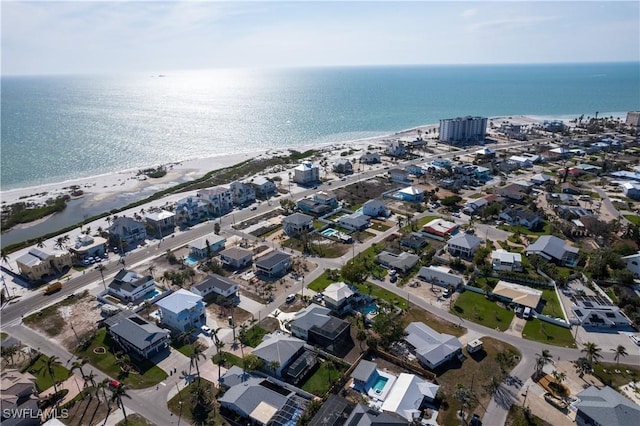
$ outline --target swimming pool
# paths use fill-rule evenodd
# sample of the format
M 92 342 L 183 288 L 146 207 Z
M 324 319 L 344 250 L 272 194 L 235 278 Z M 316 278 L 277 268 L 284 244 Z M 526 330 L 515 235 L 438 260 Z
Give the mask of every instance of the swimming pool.
M 189 266 L 194 266 L 198 264 L 199 260 L 191 256 L 189 256 L 185 257 L 185 263 Z
M 376 382 L 373 387 L 375 394 L 380 394 L 388 381 L 388 377 L 381 377 L 381 376 L 377 378 Z
M 363 311 L 364 314 L 372 314 L 377 312 L 378 308 L 378 307 L 375 303 L 371 302 L 364 306 Z
M 145 300 L 149 300 L 161 294 L 161 291 L 157 289 L 155 289 L 145 294 L 144 297 Z
M 338 231 L 332 228 L 329 228 L 325 230 L 320 233 L 324 236 L 331 236 L 337 233 L 338 233 Z

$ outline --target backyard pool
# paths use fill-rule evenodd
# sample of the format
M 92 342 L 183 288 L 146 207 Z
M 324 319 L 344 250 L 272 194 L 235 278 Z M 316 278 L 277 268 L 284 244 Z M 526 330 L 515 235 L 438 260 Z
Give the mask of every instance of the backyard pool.
M 373 390 L 377 395 L 381 394 L 385 386 L 388 381 L 388 379 L 389 378 L 380 376 L 381 377 L 378 377 L 376 382 L 372 388 Z
M 198 264 L 199 260 L 191 256 L 187 256 L 184 260 L 187 265 L 192 267 Z
M 378 309 L 378 307 L 375 303 L 371 302 L 369 303 L 363 307 L 363 313 L 367 315 L 376 313 Z
M 147 300 L 153 299 L 155 297 L 161 294 L 162 292 L 156 288 L 156 289 L 153 290 L 149 292 L 144 295 L 144 299 Z
M 338 231 L 332 228 L 329 228 L 325 230 L 320 233 L 324 236 L 331 236 L 338 233 Z

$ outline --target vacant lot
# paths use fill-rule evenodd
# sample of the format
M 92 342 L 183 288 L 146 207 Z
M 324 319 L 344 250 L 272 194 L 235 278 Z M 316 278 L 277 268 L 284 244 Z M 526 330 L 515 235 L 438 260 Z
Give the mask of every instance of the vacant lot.
M 551 345 L 566 347 L 576 347 L 571 331 L 572 330 L 566 328 L 542 321 L 538 319 L 533 319 L 528 321 L 527 321 L 522 333 L 522 337 L 531 340 Z
M 461 317 L 488 327 L 505 331 L 509 326 L 515 313 L 500 306 L 496 302 L 488 300 L 484 295 L 469 291 L 465 291 L 457 297 L 456 302 L 451 311 L 452 313 Z

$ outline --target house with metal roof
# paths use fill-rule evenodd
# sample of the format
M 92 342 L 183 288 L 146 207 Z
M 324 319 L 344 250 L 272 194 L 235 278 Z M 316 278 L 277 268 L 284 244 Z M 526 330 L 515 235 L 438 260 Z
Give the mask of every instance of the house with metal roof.
M 176 214 L 165 210 L 151 212 L 146 214 L 145 219 L 151 230 L 157 234 L 161 238 L 162 238 L 174 232 L 176 224 Z
M 314 183 L 319 182 L 319 167 L 311 162 L 309 161 L 304 161 L 303 163 L 294 168 L 293 182 L 303 185 L 308 185 Z
M 237 301 L 238 284 L 230 279 L 217 274 L 210 274 L 201 281 L 191 287 L 190 291 L 206 300 L 208 299 L 215 298 L 216 295 L 228 300 L 235 302 Z
M 284 233 L 288 236 L 295 236 L 299 235 L 304 232 L 307 232 L 313 230 L 313 217 L 302 213 L 294 213 L 282 219 L 282 224 Z
M 492 266 L 493 270 L 500 271 L 512 271 L 519 272 L 523 270 L 522 263 L 522 255 L 519 253 L 510 253 L 503 249 L 498 249 L 491 252 Z
M 353 165 L 349 159 L 339 159 L 335 161 L 334 161 L 332 165 L 332 168 L 335 173 L 345 174 L 349 174 L 353 172 Z
M 536 185 L 543 185 L 549 182 L 553 183 L 555 179 L 554 178 L 553 176 L 548 175 L 540 173 L 536 174 L 530 178 L 530 182 Z
M 342 314 L 352 309 L 352 303 L 357 296 L 357 294 L 350 286 L 343 282 L 338 282 L 328 285 L 322 293 L 324 296 L 324 305 L 337 314 Z
M 17 258 L 16 262 L 21 275 L 31 281 L 36 281 L 68 271 L 72 265 L 72 259 L 71 254 L 67 251 L 43 248 L 34 248 L 29 249 L 27 253 Z
M 365 202 L 362 207 L 362 213 L 370 217 L 374 218 L 381 217 L 385 218 L 390 216 L 390 212 L 387 208 L 385 203 L 380 200 L 373 199 Z
M 411 182 L 410 174 L 406 170 L 395 168 L 394 169 L 390 169 L 388 172 L 390 179 L 392 182 L 401 183 L 406 183 Z
M 276 377 L 297 385 L 313 368 L 317 362 L 316 354 L 307 347 L 304 341 L 298 338 L 290 336 L 278 331 L 274 333 L 265 335 L 262 342 L 251 352 L 263 362 L 263 369 Z
M 404 201 L 413 202 L 421 202 L 424 198 L 424 191 L 422 188 L 414 186 L 409 186 L 400 190 L 394 194 L 394 198 L 396 198 Z
M 276 193 L 277 188 L 274 182 L 270 179 L 263 176 L 258 176 L 254 178 L 248 183 L 253 187 L 257 197 L 267 198 L 271 195 Z
M 253 253 L 251 250 L 245 249 L 235 246 L 224 249 L 220 253 L 220 257 L 222 264 L 232 269 L 239 269 L 251 264 L 253 259 Z
M 359 162 L 365 164 L 370 164 L 379 163 L 381 162 L 380 155 L 379 153 L 371 153 L 367 152 L 360 157 Z
M 162 329 L 131 311 L 126 310 L 104 320 L 108 333 L 115 342 L 127 353 L 135 357 L 147 359 L 163 351 L 168 347 L 170 339 L 170 331 Z
M 622 257 L 622 260 L 626 262 L 626 266 L 628 270 L 634 274 L 634 277 L 640 277 L 640 252 L 634 254 Z
M 160 309 L 161 322 L 171 328 L 180 332 L 187 332 L 200 329 L 201 326 L 206 324 L 206 311 L 202 296 L 196 294 L 184 289 L 179 290 L 157 301 L 156 304 Z
M 598 296 L 575 296 L 575 302 L 572 306 L 572 311 L 582 326 L 593 330 L 622 329 L 629 329 L 631 326 L 631 321 L 624 315 L 619 307 L 610 302 L 606 299 Z
M 259 273 L 271 278 L 280 276 L 286 274 L 289 270 L 291 266 L 291 255 L 280 251 L 275 251 L 260 258 L 255 261 L 256 271 Z
M 108 293 L 118 298 L 126 303 L 134 303 L 140 300 L 148 293 L 154 290 L 156 283 L 151 275 L 143 276 L 131 270 L 121 269 L 116 275 L 107 288 Z
M 350 335 L 350 327 L 351 323 L 331 315 L 331 310 L 325 307 L 312 303 L 311 305 L 295 313 L 290 323 L 289 323 L 292 335 L 305 341 L 309 344 L 320 348 L 337 356 L 341 356 L 347 353 L 353 346 L 353 342 Z
M 544 258 L 558 263 L 559 265 L 573 267 L 578 263 L 579 257 L 579 249 L 571 246 L 566 243 L 566 241 L 555 236 L 545 235 L 538 238 L 534 243 L 529 245 L 525 250 L 525 255 L 536 254 Z
M 214 255 L 225 248 L 226 240 L 224 237 L 211 233 L 188 244 L 190 253 L 193 257 L 202 259 L 207 257 L 210 252 L 213 256 Z
M 404 274 L 411 270 L 419 262 L 420 258 L 419 256 L 411 253 L 403 252 L 397 254 L 386 251 L 384 251 L 375 256 L 375 261 L 386 268 L 393 269 Z
M 429 327 L 423 323 L 419 322 L 411 322 L 405 329 L 406 336 L 403 338 L 411 347 L 416 356 L 419 361 L 430 369 L 434 369 L 457 356 L 461 353 L 462 345 L 458 339 L 454 336 L 439 333 Z
M 525 286 L 500 280 L 496 285 L 492 291 L 492 294 L 496 296 L 500 299 L 508 303 L 512 303 L 536 310 L 540 302 L 542 295 L 542 291 Z
M 443 287 L 447 288 L 450 286 L 457 288 L 463 285 L 464 281 L 462 276 L 451 273 L 451 271 L 448 267 L 440 266 L 428 266 L 430 267 L 422 266 L 418 272 L 417 277 L 427 282 Z
M 619 426 L 625 426 L 637 424 L 640 414 L 640 407 L 636 404 L 613 389 L 608 386 L 601 388 L 595 386 L 591 386 L 576 395 L 579 401 L 572 404 L 576 411 L 576 416 L 575 421 L 578 426 L 591 426 L 596 425 Z
M 360 231 L 364 230 L 369 227 L 371 218 L 367 215 L 357 212 L 338 218 L 338 224 L 348 229 L 356 231 Z
M 450 254 L 454 256 L 458 256 L 462 257 L 469 258 L 473 257 L 475 251 L 479 248 L 483 241 L 483 240 L 473 235 L 465 233 L 459 233 L 452 237 L 447 243 L 447 248 Z
M 395 414 L 409 421 L 413 421 L 421 416 L 424 402 L 428 401 L 430 402 L 435 399 L 439 386 L 433 383 L 423 379 L 413 374 L 401 373 L 395 381 L 391 390 L 385 399 L 381 407 L 382 412 Z

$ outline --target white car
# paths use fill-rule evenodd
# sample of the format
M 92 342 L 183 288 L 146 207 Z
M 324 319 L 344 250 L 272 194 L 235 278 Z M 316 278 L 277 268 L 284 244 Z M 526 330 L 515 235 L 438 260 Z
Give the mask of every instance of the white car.
M 640 336 L 634 335 L 629 335 L 630 339 L 638 346 L 640 346 Z
M 286 302 L 289 303 L 293 303 L 296 299 L 296 295 L 294 294 L 289 294 L 286 298 Z
M 201 326 L 201 331 L 206 335 L 210 335 L 212 330 L 206 325 L 202 325 L 204 326 Z

